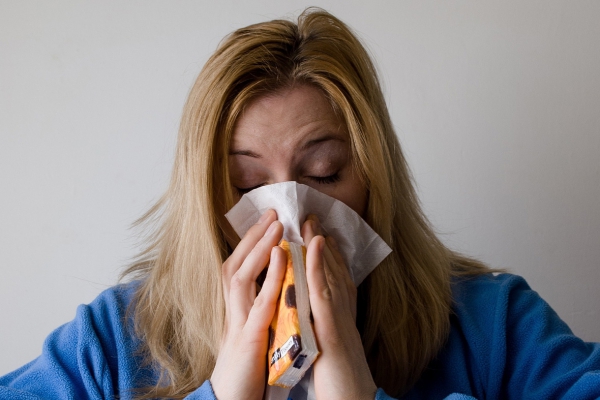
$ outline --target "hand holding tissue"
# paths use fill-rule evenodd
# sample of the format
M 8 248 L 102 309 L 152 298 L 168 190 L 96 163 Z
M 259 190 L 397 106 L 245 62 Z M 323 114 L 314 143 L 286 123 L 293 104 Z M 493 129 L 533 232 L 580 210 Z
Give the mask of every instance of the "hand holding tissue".
M 280 245 L 286 252 L 288 259 L 282 290 L 270 329 L 268 361 L 269 371 L 269 385 L 276 385 L 290 389 L 295 386 L 318 356 L 318 351 L 311 323 L 308 289 L 305 272 L 305 262 L 306 252 L 300 230 L 309 213 L 317 216 L 325 235 L 331 235 L 335 239 L 355 285 L 359 285 L 366 277 L 392 250 L 356 212 L 341 202 L 305 185 L 294 182 L 285 182 L 261 187 L 245 194 L 237 204 L 225 216 L 241 238 L 252 227 L 267 210 L 274 209 L 277 213 L 278 219 L 284 227 L 283 239 Z

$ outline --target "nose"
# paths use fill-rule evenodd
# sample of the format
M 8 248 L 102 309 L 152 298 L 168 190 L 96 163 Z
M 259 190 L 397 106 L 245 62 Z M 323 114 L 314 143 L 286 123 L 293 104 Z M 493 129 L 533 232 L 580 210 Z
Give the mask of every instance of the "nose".
M 298 179 L 298 174 L 297 174 L 290 170 L 286 169 L 284 170 L 280 170 L 274 171 L 269 182 L 269 184 L 279 183 L 291 181 L 297 181 Z

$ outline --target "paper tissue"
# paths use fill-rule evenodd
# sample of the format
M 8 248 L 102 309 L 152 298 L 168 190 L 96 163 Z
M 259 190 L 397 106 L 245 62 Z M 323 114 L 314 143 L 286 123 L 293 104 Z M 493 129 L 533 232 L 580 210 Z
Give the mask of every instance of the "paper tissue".
M 300 233 L 301 227 L 309 214 L 317 215 L 325 235 L 332 235 L 337 243 L 341 254 L 349 269 L 354 283 L 358 286 L 379 263 L 391 252 L 390 248 L 356 212 L 342 202 L 324 194 L 308 186 L 291 181 L 263 186 L 246 194 L 225 216 L 241 239 L 251 226 L 255 224 L 263 213 L 269 209 L 274 209 L 277 213 L 278 220 L 284 225 L 284 239 L 291 243 L 304 244 Z

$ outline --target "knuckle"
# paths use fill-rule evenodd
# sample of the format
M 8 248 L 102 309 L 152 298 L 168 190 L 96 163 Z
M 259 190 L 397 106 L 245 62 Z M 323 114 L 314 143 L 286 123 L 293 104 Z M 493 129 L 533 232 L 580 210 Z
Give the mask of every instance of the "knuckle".
M 258 223 L 251 226 L 244 237 L 244 239 L 248 238 L 248 240 L 252 240 L 252 239 L 256 240 L 260 235 L 261 227 Z
M 241 241 L 245 243 L 247 245 L 250 243 L 254 243 L 258 242 L 261 237 L 263 236 L 265 228 L 260 225 L 262 224 L 256 224 L 252 226 L 248 229 L 248 230 L 244 236 Z
M 260 242 L 255 246 L 254 246 L 247 256 L 247 260 L 250 260 L 259 258 L 261 253 L 263 250 L 263 246 L 261 246 Z
M 332 299 L 333 298 L 331 289 L 328 287 L 324 287 L 320 292 L 320 297 L 324 300 L 330 302 Z
M 343 342 L 341 335 L 336 331 L 338 330 L 333 330 L 326 338 L 325 340 L 328 345 L 329 349 L 336 350 L 336 352 L 343 352 L 344 345 L 342 344 Z
M 227 276 L 228 272 L 231 268 L 231 260 L 229 257 L 222 265 L 222 267 L 221 272 L 223 276 Z
M 243 278 L 239 273 L 235 273 L 231 278 L 230 283 L 230 289 L 231 291 L 235 291 L 243 287 L 246 283 L 246 279 Z
M 264 237 L 257 243 L 257 244 L 252 251 L 255 255 L 259 256 L 260 255 L 270 255 L 271 253 L 272 248 L 274 247 L 268 238 Z
M 265 296 L 258 295 L 254 300 L 253 307 L 260 309 L 264 308 L 266 305 L 266 301 L 264 297 Z
M 327 271 L 326 274 L 326 278 L 328 283 L 331 288 L 339 289 L 343 286 L 342 285 L 338 278 L 331 272 Z
M 239 267 L 232 257 L 228 257 L 222 265 L 221 271 L 222 277 L 224 277 L 226 280 L 233 276 Z

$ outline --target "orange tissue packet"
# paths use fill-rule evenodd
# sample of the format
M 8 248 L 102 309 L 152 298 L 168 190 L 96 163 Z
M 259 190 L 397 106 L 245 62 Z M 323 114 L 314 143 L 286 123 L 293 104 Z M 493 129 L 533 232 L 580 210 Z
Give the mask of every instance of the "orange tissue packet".
M 295 386 L 314 362 L 319 354 L 312 325 L 308 289 L 305 266 L 306 258 L 306 248 L 298 244 L 282 240 L 279 246 L 287 253 L 287 264 L 281 293 L 277 303 L 275 314 L 269 328 L 268 369 L 268 384 L 288 388 Z

